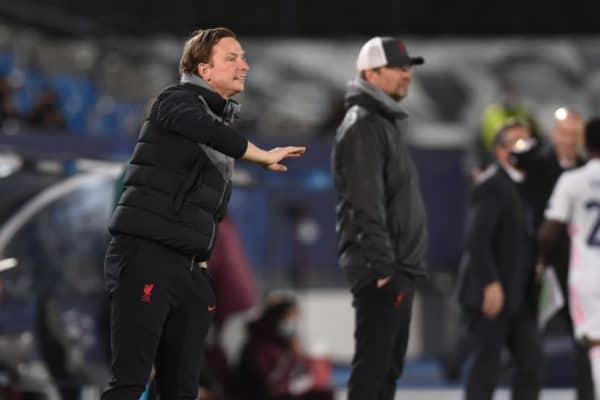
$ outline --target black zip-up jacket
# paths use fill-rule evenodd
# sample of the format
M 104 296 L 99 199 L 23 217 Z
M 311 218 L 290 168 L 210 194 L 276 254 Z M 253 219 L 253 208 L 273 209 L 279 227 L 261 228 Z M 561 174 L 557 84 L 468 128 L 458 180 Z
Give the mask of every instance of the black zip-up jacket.
M 332 168 L 337 197 L 336 214 L 337 218 L 336 229 L 338 237 L 338 262 L 345 272 L 354 293 L 377 279 L 391 275 L 398 270 L 416 276 L 425 275 L 426 225 L 425 209 L 419 188 L 417 170 L 410 156 L 403 136 L 398 127 L 400 120 L 407 116 L 387 94 L 362 80 L 358 79 L 350 83 L 346 98 L 347 111 L 344 120 L 338 130 L 332 154 Z
M 217 231 L 218 222 L 224 217 L 231 190 L 231 173 L 233 166 L 233 159 L 242 157 L 247 147 L 247 140 L 228 125 L 229 121 L 224 118 L 229 103 L 198 78 L 194 77 L 191 83 L 181 83 L 165 89 L 155 101 L 143 125 L 131 160 L 127 166 L 122 193 L 109 226 L 111 234 L 127 234 L 155 241 L 184 254 L 196 257 L 198 261 L 207 260 L 212 250 Z

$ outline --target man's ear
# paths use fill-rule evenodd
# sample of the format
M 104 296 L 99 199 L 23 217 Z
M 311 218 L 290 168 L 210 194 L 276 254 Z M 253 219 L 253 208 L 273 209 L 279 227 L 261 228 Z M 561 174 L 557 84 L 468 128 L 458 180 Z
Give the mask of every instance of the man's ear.
M 197 71 L 199 76 L 206 81 L 210 81 L 210 73 L 211 67 L 210 69 L 210 64 L 206 63 L 199 63 L 197 67 Z
M 377 74 L 377 71 L 373 69 L 369 69 L 361 72 L 363 80 L 373 83 L 373 80 Z

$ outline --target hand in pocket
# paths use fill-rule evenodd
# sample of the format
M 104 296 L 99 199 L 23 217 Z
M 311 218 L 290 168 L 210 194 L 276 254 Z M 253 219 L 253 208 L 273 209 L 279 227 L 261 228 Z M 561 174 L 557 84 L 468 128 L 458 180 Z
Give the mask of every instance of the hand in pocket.
M 380 279 L 377 280 L 377 288 L 381 288 L 387 285 L 391 279 L 392 277 L 392 275 L 390 275 L 384 278 Z

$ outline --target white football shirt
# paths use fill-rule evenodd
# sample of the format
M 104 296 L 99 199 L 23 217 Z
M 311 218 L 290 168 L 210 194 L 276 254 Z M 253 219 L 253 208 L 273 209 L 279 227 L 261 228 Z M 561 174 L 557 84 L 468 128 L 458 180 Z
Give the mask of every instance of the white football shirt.
M 585 335 L 591 338 L 600 339 L 600 160 L 592 159 L 585 166 L 562 174 L 555 187 L 545 212 L 546 219 L 559 221 L 567 224 L 571 241 L 571 250 L 569 270 L 569 291 L 571 314 L 578 338 Z

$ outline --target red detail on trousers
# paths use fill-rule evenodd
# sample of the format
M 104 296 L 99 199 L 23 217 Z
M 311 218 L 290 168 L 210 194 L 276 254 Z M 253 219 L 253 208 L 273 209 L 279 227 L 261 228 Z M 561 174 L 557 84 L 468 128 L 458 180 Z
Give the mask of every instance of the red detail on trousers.
M 401 305 L 403 301 L 405 296 L 403 292 L 399 292 L 396 296 L 394 303 L 394 307 L 397 308 L 399 308 Z
M 145 303 L 150 303 L 151 301 L 152 292 L 154 287 L 154 284 L 150 283 L 151 284 L 145 284 L 143 290 L 143 294 L 141 298 L 141 301 Z

